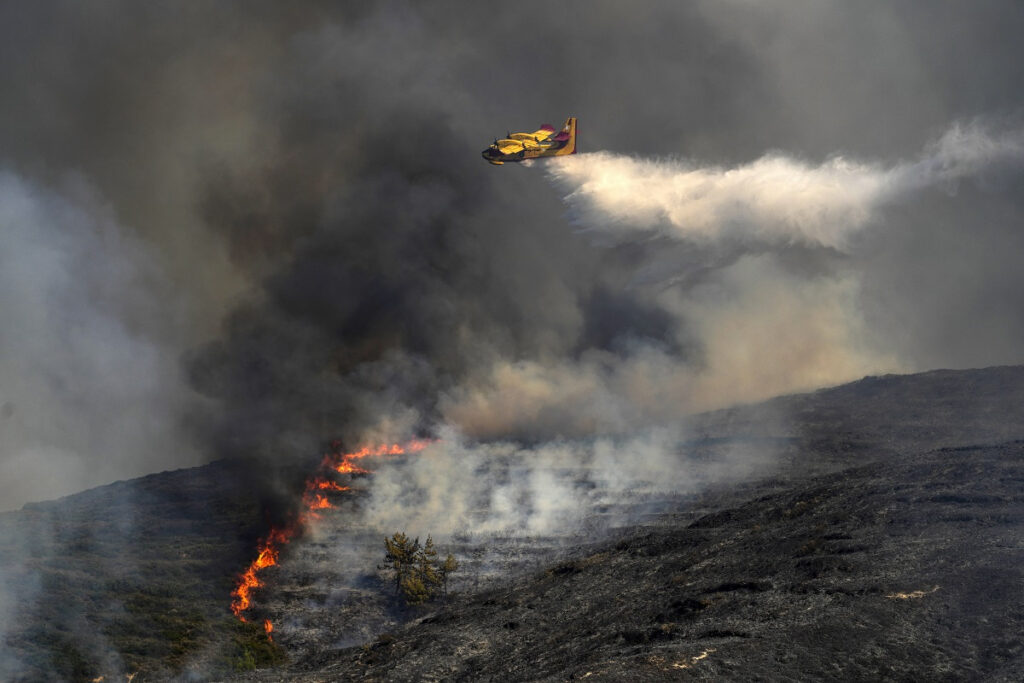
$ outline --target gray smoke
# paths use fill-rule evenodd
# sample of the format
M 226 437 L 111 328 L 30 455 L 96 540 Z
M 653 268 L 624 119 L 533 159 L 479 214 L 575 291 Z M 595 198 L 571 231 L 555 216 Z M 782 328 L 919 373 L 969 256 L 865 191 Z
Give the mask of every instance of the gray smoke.
M 121 478 L 232 456 L 249 460 L 257 487 L 292 505 L 288 485 L 310 472 L 326 441 L 339 437 L 349 446 L 422 434 L 443 438 L 419 457 L 382 464 L 371 492 L 369 522 L 416 533 L 518 527 L 537 533 L 575 524 L 594 501 L 668 488 L 681 493 L 770 466 L 770 453 L 737 452 L 710 464 L 688 459 L 682 415 L 826 385 L 877 372 L 1019 363 L 1024 355 L 1023 183 L 1017 163 L 1024 98 L 1024 8 L 1013 0 L 934 0 L 928 3 L 709 0 L 624 3 L 601 0 L 517 4 L 236 0 L 206 3 L 53 0 L 0 6 L 0 509 Z M 569 117 L 579 117 L 581 155 L 554 165 L 488 167 L 478 154 L 494 136 Z M 568 211 L 548 172 L 574 192 Z M 7 584 L 0 588 L 0 616 L 16 601 Z
M 97 480 L 196 462 L 231 455 L 277 464 L 314 457 L 331 437 L 352 443 L 454 429 L 467 444 L 512 443 L 531 449 L 549 440 L 625 439 L 670 427 L 687 412 L 848 380 L 869 372 L 1019 362 L 1023 335 L 1019 170 L 998 161 L 1013 158 L 1023 68 L 1016 39 L 1024 20 L 1013 2 L 933 3 L 928 11 L 883 3 L 651 3 L 636 7 L 604 1 L 496 8 L 465 4 L 224 3 L 202 8 L 110 1 L 99 3 L 8 4 L 1 11 L 0 150 L 19 183 L 50 197 L 64 195 L 61 178 L 72 172 L 84 179 L 124 243 L 95 245 L 58 220 L 38 232 L 71 247 L 78 282 L 29 337 L 11 354 L 63 372 L 66 385 L 89 387 L 87 402 L 55 387 L 46 374 L 19 370 L 21 381 L 63 419 L 42 421 L 22 434 L 24 443 L 57 443 L 28 470 L 12 446 L 0 453 L 12 490 L 37 491 L 50 470 L 89 472 Z M 649 182 L 624 196 L 628 212 L 595 204 L 579 183 L 575 218 L 639 226 L 644 239 L 598 239 L 570 222 L 542 167 L 486 167 L 477 154 L 495 134 L 578 115 L 583 152 L 565 167 L 592 168 L 602 158 Z M 716 187 L 694 214 L 638 203 L 656 182 L 671 186 L 681 173 Z M 28 304 L 40 275 L 12 269 L 3 276 L 20 317 L 43 309 Z M 106 330 L 115 343 L 77 346 L 61 312 L 75 308 L 87 330 Z M 132 426 L 107 435 L 108 418 L 129 403 Z M 704 240 L 680 240 L 670 228 L 674 221 L 700 227 Z M 815 209 L 798 209 L 798 185 L 826 199 Z M 952 123 L 981 116 L 995 133 L 968 126 L 943 138 Z M 754 171 L 770 174 L 770 188 L 749 200 Z M 73 435 L 74 449 L 50 433 L 58 421 Z M 189 382 L 183 386 L 171 366 L 182 357 Z M 640 160 L 705 159 L 704 166 Z M 13 419 L 24 418 L 23 401 L 13 400 Z M 5 492 L 4 508 L 26 499 Z M 102 352 L 117 350 L 114 373 Z
M 646 500 L 675 499 L 701 490 L 710 484 L 737 481 L 769 470 L 776 454 L 762 444 L 753 449 L 737 446 L 719 451 L 714 459 L 697 459 L 687 452 L 685 427 L 634 430 L 631 436 L 549 441 L 531 446 L 513 442 L 468 440 L 453 428 L 441 429 L 438 441 L 413 457 L 375 463 L 370 498 L 362 520 L 384 535 L 403 528 L 414 535 L 446 538 L 458 534 L 521 534 L 525 536 L 570 537 L 585 528 L 593 535 L 606 531 L 604 525 L 634 521 Z M 601 506 L 623 507 L 602 522 L 595 516 Z
M 0 171 L 0 305 L 5 321 L 0 330 L 0 499 L 5 507 L 31 500 L 54 498 L 125 476 L 140 476 L 171 461 L 199 463 L 201 458 L 184 438 L 176 418 L 189 399 L 182 382 L 177 356 L 169 352 L 159 332 L 184 322 L 151 250 L 116 222 L 112 210 L 82 178 L 68 177 L 60 192 L 38 186 L 9 171 Z

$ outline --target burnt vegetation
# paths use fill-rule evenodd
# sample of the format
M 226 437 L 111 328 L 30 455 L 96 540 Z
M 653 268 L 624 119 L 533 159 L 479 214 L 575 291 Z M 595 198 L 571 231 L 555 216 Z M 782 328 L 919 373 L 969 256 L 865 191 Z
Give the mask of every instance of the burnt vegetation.
M 306 669 L 294 669 L 287 680 L 355 680 L 367 677 L 380 680 L 565 680 L 594 677 L 605 680 L 677 680 L 684 669 L 696 677 L 718 680 L 960 680 L 1018 672 L 1024 651 L 1016 635 L 1024 624 L 1024 611 L 1018 588 L 1024 578 L 1019 541 L 1024 531 L 1024 496 L 1017 481 L 1024 471 L 1024 441 L 999 445 L 939 450 L 903 456 L 898 462 L 864 465 L 792 485 L 793 489 L 753 498 L 723 514 L 693 521 L 685 514 L 668 514 L 657 523 L 583 552 L 578 558 L 511 581 L 511 585 L 455 599 L 446 610 L 360 648 L 342 650 Z M 809 496 L 817 501 L 798 515 L 786 514 Z M 936 489 L 959 501 L 935 501 Z
M 19 600 L 8 608 L 3 660 L 7 680 L 89 680 L 136 672 L 135 681 L 238 676 L 250 680 L 447 679 L 673 679 L 681 674 L 732 680 L 804 678 L 961 680 L 989 676 L 1009 680 L 1024 662 L 1018 634 L 1024 625 L 1024 605 L 1019 598 L 1024 518 L 1024 367 L 865 379 L 842 387 L 699 416 L 691 424 L 690 456 L 711 459 L 740 442 L 771 439 L 778 465 L 764 476 L 668 501 L 634 525 L 600 530 L 600 535 L 523 540 L 518 549 L 536 547 L 536 562 L 512 566 L 484 582 L 470 543 L 452 540 L 452 559 L 460 557 L 449 596 L 443 601 L 444 551 L 397 533 L 384 546 L 391 567 L 383 579 L 372 567 L 347 577 L 352 595 L 380 595 L 338 604 L 325 592 L 321 602 L 340 619 L 302 635 L 291 626 L 313 603 L 305 592 L 286 615 L 277 614 L 281 597 L 299 589 L 286 552 L 281 567 L 269 568 L 248 623 L 239 623 L 229 612 L 230 592 L 266 527 L 265 506 L 226 462 L 123 482 L 0 515 L 0 572 Z M 383 622 L 368 618 L 398 600 L 408 603 Z M 275 619 L 274 641 L 259 626 L 265 616 Z M 784 435 L 778 434 L 779 414 L 795 416 Z M 319 590 L 324 578 L 310 573 L 301 584 Z M 355 514 L 357 495 L 338 514 Z M 379 563 L 380 535 L 369 540 Z

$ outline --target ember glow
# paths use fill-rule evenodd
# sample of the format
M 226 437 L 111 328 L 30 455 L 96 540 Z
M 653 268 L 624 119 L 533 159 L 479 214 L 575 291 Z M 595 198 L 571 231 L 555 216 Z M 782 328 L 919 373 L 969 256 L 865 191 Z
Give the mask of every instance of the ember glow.
M 258 575 L 263 569 L 276 565 L 283 546 L 302 533 L 309 523 L 320 518 L 319 511 L 335 507 L 326 494 L 350 491 L 351 487 L 339 483 L 331 478 L 336 474 L 368 474 L 372 471 L 352 464 L 356 461 L 368 458 L 404 455 L 421 451 L 429 445 L 430 441 L 416 440 L 403 445 L 396 444 L 367 447 L 348 453 L 338 452 L 339 444 L 334 442 L 334 451 L 324 456 L 317 474 L 307 480 L 302 498 L 303 510 L 293 522 L 281 527 L 272 527 L 266 539 L 260 541 L 256 558 L 239 578 L 239 582 L 232 594 L 231 610 L 240 621 L 247 622 L 243 613 L 252 607 L 252 591 L 265 585 Z M 269 619 L 264 619 L 264 626 L 268 639 L 272 640 L 273 625 Z
M 889 599 L 909 600 L 910 599 L 919 599 L 938 591 L 940 587 L 936 585 L 931 590 L 918 590 L 907 592 L 898 592 L 884 596 Z

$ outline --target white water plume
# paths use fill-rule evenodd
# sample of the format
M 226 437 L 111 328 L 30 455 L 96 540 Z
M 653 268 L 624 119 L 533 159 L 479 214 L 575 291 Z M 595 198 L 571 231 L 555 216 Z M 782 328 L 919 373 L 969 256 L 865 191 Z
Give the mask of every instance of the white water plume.
M 1024 129 L 993 133 L 980 124 L 955 125 L 937 141 L 927 147 L 918 160 L 889 166 L 835 156 L 817 165 L 776 152 L 737 167 L 701 166 L 689 160 L 651 160 L 604 152 L 557 158 L 545 166 L 548 173 L 567 193 L 564 200 L 572 207 L 577 221 L 586 227 L 607 232 L 657 231 L 678 239 L 701 243 L 727 241 L 760 244 L 799 244 L 844 250 L 853 234 L 867 226 L 882 207 L 928 187 L 948 185 L 964 179 L 980 177 L 1002 165 L 1020 165 L 1024 160 Z

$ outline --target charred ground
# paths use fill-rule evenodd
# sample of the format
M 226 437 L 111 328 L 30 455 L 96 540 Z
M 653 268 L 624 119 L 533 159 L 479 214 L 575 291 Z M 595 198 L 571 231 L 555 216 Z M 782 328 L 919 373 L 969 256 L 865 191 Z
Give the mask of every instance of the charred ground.
M 228 595 L 266 525 L 262 501 L 228 461 L 124 482 L 0 515 L 0 572 L 17 597 L 5 610 L 4 676 L 12 680 L 86 680 L 117 671 L 140 672 L 136 681 L 210 675 L 239 666 L 288 662 L 264 673 L 246 674 L 258 680 L 565 678 L 650 679 L 695 676 L 760 679 L 807 678 L 1010 678 L 1022 654 L 1016 639 L 1024 620 L 1024 599 L 1020 594 L 1024 520 L 1024 366 L 871 378 L 832 389 L 697 416 L 690 426 L 689 457 L 713 460 L 738 449 L 769 452 L 774 466 L 748 481 L 712 485 L 702 495 L 643 501 L 624 516 L 611 514 L 589 534 L 530 539 L 463 539 L 456 551 L 468 560 L 459 593 L 444 606 L 400 614 L 378 592 L 370 569 L 314 575 L 321 563 L 302 560 L 331 544 L 331 538 L 308 539 L 269 576 L 260 606 L 283 625 L 275 647 L 268 647 L 259 629 L 238 626 L 228 611 Z M 484 545 L 497 556 L 474 567 L 473 552 Z
M 446 607 L 356 648 L 305 653 L 289 670 L 251 676 L 256 680 L 559 680 L 585 678 L 612 680 L 802 680 L 828 678 L 839 680 L 1012 680 L 1024 656 L 1017 634 L 1024 625 L 1024 596 L 1020 593 L 1024 545 L 1024 442 L 1012 438 L 1024 431 L 1024 412 L 1018 403 L 1024 383 L 1022 368 L 869 378 L 837 388 L 699 416 L 694 426 L 704 434 L 690 446 L 712 458 L 729 444 L 759 442 L 778 451 L 781 465 L 770 477 L 706 492 L 638 525 L 610 531 L 619 538 L 575 547 L 573 556 L 485 592 L 461 596 Z M 788 436 L 773 429 L 784 414 L 797 416 Z
M 1024 542 L 1024 441 L 997 446 L 948 449 L 857 467 L 691 521 L 688 515 L 668 515 L 651 529 L 598 547 L 499 589 L 462 599 L 400 631 L 379 636 L 374 643 L 305 660 L 289 676 L 277 671 L 258 680 L 560 680 L 586 678 L 602 680 L 674 680 L 693 677 L 720 680 L 921 680 L 1012 679 L 1021 668 L 1024 649 L 1017 636 L 1024 625 Z

